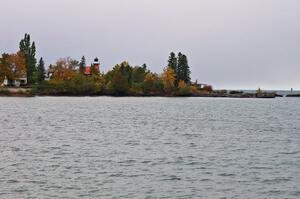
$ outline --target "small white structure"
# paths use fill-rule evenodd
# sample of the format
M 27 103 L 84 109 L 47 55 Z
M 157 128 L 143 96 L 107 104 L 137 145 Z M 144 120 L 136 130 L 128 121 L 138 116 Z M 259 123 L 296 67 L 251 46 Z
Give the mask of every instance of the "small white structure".
M 3 83 L 4 86 L 8 86 L 8 80 L 6 76 L 5 77 Z
M 80 67 L 80 65 L 75 65 L 74 68 L 74 70 L 79 71 Z
M 23 86 L 27 85 L 27 77 L 21 77 L 23 78 L 18 78 L 15 80 L 14 81 L 14 85 L 17 87 Z
M 207 86 L 210 86 L 208 84 L 200 83 L 195 84 L 197 85 L 197 87 L 201 89 Z
M 9 80 L 5 75 L 5 78 L 3 82 L 3 85 L 6 86 L 14 86 L 18 87 L 27 85 L 27 77 L 18 78 L 14 80 Z
M 53 75 L 53 71 L 52 73 L 50 70 L 49 68 L 45 73 L 44 75 L 45 79 L 43 80 L 48 81 L 52 78 Z

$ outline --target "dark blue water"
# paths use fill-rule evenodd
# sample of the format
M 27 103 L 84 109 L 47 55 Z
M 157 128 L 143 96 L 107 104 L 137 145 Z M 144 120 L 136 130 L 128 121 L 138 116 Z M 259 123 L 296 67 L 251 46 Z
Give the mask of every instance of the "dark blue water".
M 245 199 L 250 198 L 300 198 L 300 100 L 284 98 L 270 99 L 161 98 L 121 98 L 99 97 L 91 98 L 43 97 L 33 98 L 0 98 L 0 198 L 241 198 Z

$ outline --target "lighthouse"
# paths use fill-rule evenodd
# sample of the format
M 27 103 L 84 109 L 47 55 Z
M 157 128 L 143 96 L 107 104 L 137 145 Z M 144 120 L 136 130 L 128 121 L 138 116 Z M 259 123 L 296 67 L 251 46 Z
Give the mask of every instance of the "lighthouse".
M 97 72 L 100 72 L 100 63 L 98 58 L 97 57 L 94 59 L 94 63 L 93 64 Z
M 93 74 L 96 70 L 96 73 L 99 73 L 100 71 L 100 63 L 98 58 L 97 57 L 94 59 L 94 63 L 93 61 L 92 65 L 94 68 L 95 69 L 94 72 L 92 70 L 91 66 L 86 66 L 84 72 L 85 75 L 88 76 L 92 75 L 92 72 Z

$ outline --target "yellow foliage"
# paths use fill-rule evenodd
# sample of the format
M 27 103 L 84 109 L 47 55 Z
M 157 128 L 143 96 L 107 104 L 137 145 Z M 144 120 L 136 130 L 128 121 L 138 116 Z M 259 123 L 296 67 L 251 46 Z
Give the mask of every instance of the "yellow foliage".
M 162 82 L 163 80 L 164 88 L 165 92 L 170 94 L 173 90 L 175 86 L 174 86 L 176 78 L 176 75 L 173 69 L 169 67 L 167 67 L 166 69 L 165 67 L 163 74 L 161 76 Z
M 186 83 L 182 80 L 180 80 L 178 84 L 178 88 L 181 89 L 186 88 L 187 87 Z
M 196 86 L 192 85 L 193 86 L 190 86 L 192 93 L 197 93 L 198 92 L 198 88 Z
M 144 81 L 144 83 L 153 83 L 155 80 L 155 76 L 153 74 L 149 73 L 147 74 L 146 75 Z
M 154 94 L 157 90 L 159 86 L 157 85 L 162 81 L 160 81 L 158 76 L 156 74 L 152 73 L 147 73 L 144 79 L 143 84 L 144 89 L 145 93 L 150 94 Z
M 25 57 L 23 53 L 19 51 L 15 54 L 5 54 L 2 58 L 2 64 L 0 64 L 0 73 L 2 74 L 0 78 L 2 81 L 6 75 L 9 79 L 21 78 L 26 76 L 26 72 Z
M 17 78 L 24 77 L 26 74 L 26 72 L 25 57 L 23 53 L 19 51 L 19 52 L 16 53 L 18 54 L 13 54 L 9 56 L 9 58 L 8 62 L 15 65 L 16 67 L 16 74 L 15 78 Z
M 51 69 L 53 73 L 53 79 L 58 80 L 70 80 L 76 76 L 76 72 L 73 68 L 70 60 L 68 59 L 59 59 L 56 63 L 56 65 L 51 67 Z

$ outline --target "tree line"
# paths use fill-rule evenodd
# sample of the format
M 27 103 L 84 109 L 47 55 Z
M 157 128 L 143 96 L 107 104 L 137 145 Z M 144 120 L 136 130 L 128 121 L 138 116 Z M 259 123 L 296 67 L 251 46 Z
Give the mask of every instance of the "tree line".
M 55 64 L 51 64 L 47 69 L 52 75 L 50 80 L 45 81 L 45 63 L 42 57 L 37 63 L 36 54 L 36 49 L 35 42 L 30 42 L 30 34 L 26 34 L 19 44 L 19 51 L 15 54 L 9 54 L 3 53 L 0 59 L 0 83 L 6 77 L 12 80 L 17 78 L 25 74 L 27 75 L 28 83 L 32 88 L 33 92 L 43 95 L 110 95 L 125 96 L 123 95 L 146 96 L 187 96 L 195 94 L 200 91 L 196 84 L 192 82 L 190 77 L 191 73 L 187 56 L 180 52 L 177 55 L 173 52 L 170 53 L 166 66 L 160 75 L 149 70 L 146 64 L 139 66 L 132 66 L 126 61 L 116 65 L 106 73 L 98 72 L 92 64 L 91 67 L 91 73 L 88 77 L 84 74 L 86 63 L 84 55 L 80 61 L 70 58 L 66 58 L 58 59 Z
M 59 95 L 96 95 L 137 96 L 172 96 L 176 95 L 185 96 L 192 95 L 193 91 L 198 89 L 190 83 L 185 83 L 184 80 L 179 80 L 178 84 L 176 84 L 176 79 L 177 79 L 175 71 L 170 67 L 166 67 L 160 75 L 149 70 L 146 64 L 139 66 L 132 66 L 126 61 L 116 65 L 106 73 L 101 73 L 97 70 L 93 70 L 91 65 L 91 75 L 86 76 L 83 69 L 79 66 L 79 71 L 74 69 L 77 65 L 77 61 L 70 58 L 58 59 L 57 63 L 49 66 L 52 73 L 52 78 L 48 81 L 44 81 L 34 87 L 37 93 L 48 95 L 54 94 Z M 81 66 L 84 60 L 84 56 L 78 65 Z

